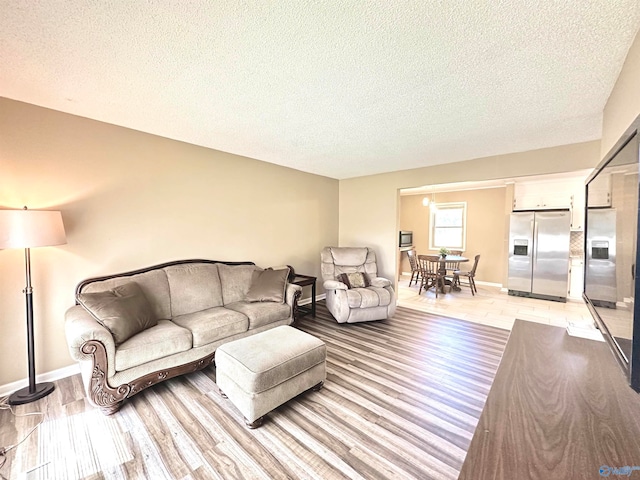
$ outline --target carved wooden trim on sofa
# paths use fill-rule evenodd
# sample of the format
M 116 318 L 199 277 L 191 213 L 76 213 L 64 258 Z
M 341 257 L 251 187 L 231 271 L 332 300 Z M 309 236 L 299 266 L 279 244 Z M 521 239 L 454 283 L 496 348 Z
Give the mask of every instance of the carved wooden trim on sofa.
M 93 364 L 89 395 L 94 404 L 98 406 L 105 415 L 110 415 L 118 411 L 126 398 L 133 396 L 146 388 L 173 377 L 200 370 L 214 363 L 214 352 L 201 359 L 182 365 L 151 373 L 115 388 L 109 385 L 106 376 L 107 355 L 104 345 L 96 340 L 90 340 L 82 345 L 81 350 L 84 354 L 91 355 Z
M 294 294 L 292 301 L 292 313 L 293 323 L 297 322 L 298 316 L 298 303 L 300 298 L 302 294 L 302 290 L 297 290 Z

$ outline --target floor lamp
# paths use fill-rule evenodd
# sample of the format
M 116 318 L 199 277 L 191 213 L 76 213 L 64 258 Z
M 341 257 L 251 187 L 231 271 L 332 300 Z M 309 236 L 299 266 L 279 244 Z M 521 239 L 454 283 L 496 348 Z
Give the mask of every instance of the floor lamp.
M 0 210 L 0 249 L 15 248 L 25 248 L 26 287 L 23 291 L 26 299 L 27 342 L 29 386 L 19 390 L 10 395 L 8 404 L 15 405 L 26 404 L 44 397 L 54 391 L 54 384 L 50 382 L 36 384 L 35 378 L 33 304 L 31 278 L 30 248 L 65 244 L 66 240 L 62 217 L 60 211 L 49 211 L 29 210 L 25 206 L 23 210 Z

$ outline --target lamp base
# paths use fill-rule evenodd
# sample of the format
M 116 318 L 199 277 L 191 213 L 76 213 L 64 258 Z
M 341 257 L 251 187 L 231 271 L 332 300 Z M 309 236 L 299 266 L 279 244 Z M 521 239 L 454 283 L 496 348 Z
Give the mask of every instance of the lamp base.
M 29 387 L 26 387 L 15 392 L 9 396 L 8 403 L 11 405 L 20 405 L 30 403 L 46 396 L 53 392 L 55 385 L 51 382 L 43 382 L 35 385 L 35 391 L 31 393 Z

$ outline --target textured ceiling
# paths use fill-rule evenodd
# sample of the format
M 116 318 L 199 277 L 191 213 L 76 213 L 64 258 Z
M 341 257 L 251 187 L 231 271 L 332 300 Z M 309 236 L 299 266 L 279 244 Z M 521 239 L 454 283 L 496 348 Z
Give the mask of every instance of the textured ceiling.
M 384 0 L 360 2 L 344 0 L 219 1 L 113 0 L 0 0 L 0 92 L 1 96 L 338 179 L 597 139 L 601 136 L 602 111 L 640 24 L 639 0 L 487 1 Z

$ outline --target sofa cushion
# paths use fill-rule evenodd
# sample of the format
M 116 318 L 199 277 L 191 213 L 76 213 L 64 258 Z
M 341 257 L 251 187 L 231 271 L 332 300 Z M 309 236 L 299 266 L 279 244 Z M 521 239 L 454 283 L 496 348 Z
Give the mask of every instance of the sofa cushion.
M 193 346 L 198 347 L 203 346 L 218 340 L 247 331 L 249 327 L 249 320 L 247 316 L 239 312 L 223 307 L 215 307 L 210 309 L 179 316 L 174 318 L 173 322 L 180 326 L 189 329 L 193 336 Z
M 218 274 L 218 265 L 205 263 L 185 263 L 187 264 L 174 265 L 164 268 L 167 276 L 170 289 L 172 318 L 183 315 L 223 305 L 220 278 Z
M 155 326 L 158 321 L 153 312 L 151 307 L 139 285 L 133 281 L 118 286 L 108 291 L 89 293 L 81 293 L 77 295 L 77 300 L 96 320 L 110 331 L 114 338 L 115 346 L 119 345 L 134 335 L 148 328 Z
M 115 371 L 121 371 L 158 359 L 166 357 L 173 354 L 190 350 L 192 346 L 192 335 L 189 330 L 181 327 L 168 320 L 159 320 L 157 325 L 141 332 L 124 342 L 116 348 L 115 361 Z
M 291 314 L 291 307 L 287 304 L 271 302 L 252 303 L 250 302 L 243 301 L 230 304 L 224 307 L 241 313 L 248 317 L 249 321 L 249 329 L 253 329 L 259 327 L 278 321 L 285 320 L 289 318 Z
M 258 267 L 254 265 L 233 265 L 219 264 L 219 273 L 222 286 L 222 292 L 223 302 L 225 306 L 232 303 L 244 300 L 250 287 L 253 273 Z
M 171 319 L 170 294 L 169 286 L 166 274 L 163 270 L 152 270 L 147 272 L 129 276 L 117 277 L 89 283 L 83 288 L 82 293 L 92 293 L 106 291 L 127 283 L 134 282 L 139 285 L 152 308 L 154 314 L 157 319 Z
M 276 270 L 270 268 L 263 270 L 255 270 L 252 275 L 252 279 L 249 291 L 247 292 L 246 301 L 251 302 L 273 302 L 284 303 L 287 281 L 289 274 L 289 268 Z
M 366 288 L 358 288 L 347 290 L 347 300 L 350 308 L 366 308 L 380 306 L 386 306 L 390 304 L 391 300 L 391 294 L 387 289 L 378 287 L 368 287 Z

